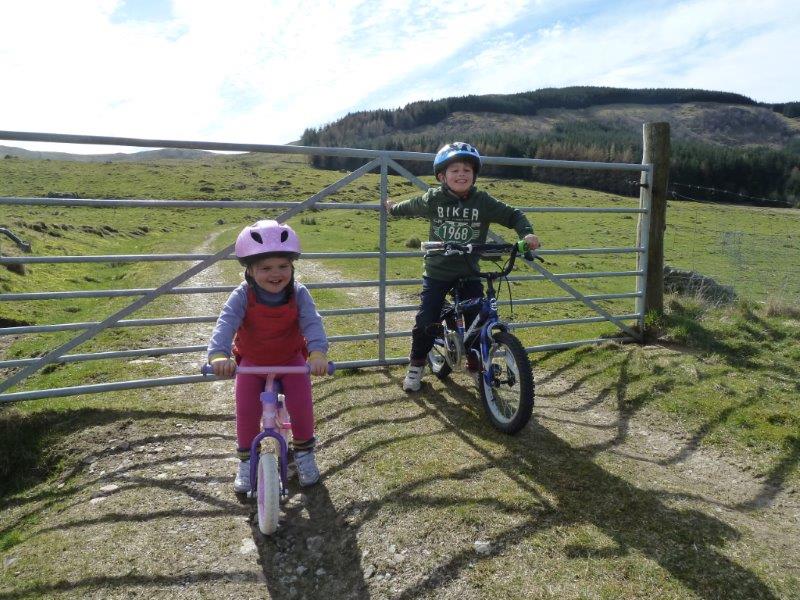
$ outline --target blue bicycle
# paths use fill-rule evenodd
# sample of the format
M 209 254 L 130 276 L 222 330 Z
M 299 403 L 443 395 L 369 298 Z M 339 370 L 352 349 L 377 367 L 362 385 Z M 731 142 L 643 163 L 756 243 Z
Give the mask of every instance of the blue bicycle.
M 483 406 L 489 420 L 496 429 L 508 434 L 518 433 L 528 422 L 532 413 L 535 391 L 534 379 L 528 355 L 519 339 L 510 332 L 507 324 L 499 319 L 494 281 L 507 276 L 513 268 L 517 256 L 521 253 L 528 259 L 540 258 L 531 254 L 523 240 L 515 244 L 484 244 L 429 241 L 422 243 L 422 250 L 449 255 L 476 256 L 480 258 L 497 260 L 508 255 L 507 263 L 499 272 L 482 272 L 467 261 L 476 276 L 486 280 L 486 292 L 485 297 L 461 300 L 458 292 L 459 284 L 452 291 L 453 302 L 446 301 L 441 312 L 441 324 L 434 328 L 434 345 L 427 358 L 432 373 L 441 380 L 445 380 L 453 370 L 465 370 L 466 358 L 471 354 L 479 361 L 480 367 L 476 380 Z M 478 310 L 470 325 L 465 328 L 464 313 Z

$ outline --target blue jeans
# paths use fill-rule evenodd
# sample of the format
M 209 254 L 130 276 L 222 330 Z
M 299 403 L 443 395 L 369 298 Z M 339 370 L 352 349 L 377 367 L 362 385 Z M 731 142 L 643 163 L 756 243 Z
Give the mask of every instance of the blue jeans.
M 425 275 L 420 296 L 420 303 L 412 333 L 412 344 L 410 356 L 411 363 L 420 365 L 425 363 L 425 360 L 433 345 L 434 336 L 430 332 L 431 325 L 439 323 L 442 309 L 446 296 L 460 281 L 459 292 L 461 300 L 483 296 L 483 287 L 480 279 L 448 281 L 433 279 Z M 472 316 L 467 313 L 466 318 L 471 320 Z

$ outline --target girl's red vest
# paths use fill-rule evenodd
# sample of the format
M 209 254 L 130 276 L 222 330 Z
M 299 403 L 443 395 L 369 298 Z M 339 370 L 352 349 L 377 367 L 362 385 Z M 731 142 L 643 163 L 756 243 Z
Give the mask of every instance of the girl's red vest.
M 262 366 L 281 365 L 287 363 L 300 353 L 307 357 L 306 341 L 300 330 L 296 298 L 293 293 L 288 303 L 278 306 L 268 306 L 257 302 L 253 288 L 247 288 L 247 311 L 234 339 L 233 353 L 238 363 L 243 358 Z

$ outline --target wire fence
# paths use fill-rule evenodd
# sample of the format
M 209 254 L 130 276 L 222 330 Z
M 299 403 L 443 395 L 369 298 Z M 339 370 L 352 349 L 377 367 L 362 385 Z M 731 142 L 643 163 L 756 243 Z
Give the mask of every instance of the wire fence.
M 713 279 L 718 284 L 732 287 L 737 297 L 759 302 L 774 300 L 800 306 L 800 210 L 780 207 L 732 205 L 709 201 L 699 186 L 690 191 L 688 186 L 672 183 L 669 196 L 677 202 L 672 202 L 668 211 L 664 250 L 666 264 L 674 268 L 690 271 Z

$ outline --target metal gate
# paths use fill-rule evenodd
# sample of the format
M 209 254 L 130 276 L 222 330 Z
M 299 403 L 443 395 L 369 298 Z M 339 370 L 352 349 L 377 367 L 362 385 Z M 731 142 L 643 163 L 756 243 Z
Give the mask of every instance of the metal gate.
M 239 152 L 332 156 L 365 159 L 366 164 L 300 202 L 154 200 L 131 200 L 19 197 L 0 197 L 0 205 L 175 208 L 173 207 L 284 209 L 276 219 L 281 222 L 306 210 L 344 209 L 373 210 L 378 213 L 378 252 L 342 253 L 303 253 L 303 259 L 358 258 L 378 260 L 379 280 L 308 284 L 308 288 L 378 287 L 378 307 L 320 310 L 321 315 L 378 314 L 378 331 L 369 334 L 330 336 L 331 343 L 359 340 L 378 340 L 378 357 L 339 363 L 342 369 L 405 364 L 407 357 L 386 357 L 386 338 L 410 336 L 410 331 L 386 331 L 386 313 L 416 310 L 416 305 L 386 306 L 387 286 L 419 284 L 419 280 L 387 280 L 387 259 L 422 256 L 422 252 L 387 252 L 387 215 L 382 205 L 388 196 L 388 177 L 390 169 L 424 191 L 429 186 L 396 161 L 433 161 L 434 154 L 357 149 L 180 141 L 0 131 L 0 140 Z M 77 256 L 0 256 L 0 265 L 57 263 L 159 261 L 198 261 L 193 266 L 154 289 L 78 290 L 70 292 L 0 293 L 0 303 L 36 300 L 57 300 L 69 298 L 139 297 L 131 303 L 98 322 L 2 327 L 0 337 L 59 331 L 81 331 L 78 335 L 38 357 L 0 361 L 0 368 L 11 373 L 0 384 L 0 401 L 4 402 L 200 382 L 206 380 L 200 375 L 186 375 L 14 392 L 7 391 L 49 364 L 183 353 L 204 353 L 205 346 L 154 348 L 75 354 L 69 352 L 109 328 L 145 325 L 168 325 L 216 321 L 216 316 L 151 319 L 126 319 L 164 294 L 191 294 L 227 291 L 234 288 L 225 286 L 207 288 L 179 287 L 183 283 L 220 260 L 231 258 L 232 245 L 212 254 L 111 255 Z M 634 254 L 637 260 L 634 270 L 556 274 L 536 262 L 525 261 L 536 274 L 509 278 L 517 281 L 548 280 L 568 294 L 564 297 L 514 299 L 514 305 L 579 301 L 597 313 L 595 317 L 512 323 L 512 329 L 610 321 L 623 332 L 622 341 L 638 340 L 643 323 L 652 173 L 652 164 L 636 164 L 567 161 L 484 156 L 484 164 L 547 168 L 611 170 L 641 173 L 641 194 L 638 208 L 609 207 L 519 207 L 525 213 L 606 213 L 638 215 L 637 245 L 628 247 L 596 247 L 541 250 L 542 255 Z M 324 199 L 369 172 L 380 171 L 380 203 L 373 204 L 324 203 Z M 618 294 L 585 295 L 566 280 L 595 277 L 635 277 L 636 290 Z M 614 315 L 600 306 L 597 301 L 630 297 L 636 304 L 633 312 Z M 528 352 L 559 349 L 607 341 L 602 338 L 570 341 L 527 347 Z M 0 232 L 14 239 L 14 233 L 0 224 Z M 625 324 L 632 321 L 638 325 L 638 329 Z M 25 241 L 16 239 L 22 250 Z M 491 232 L 491 239 L 500 239 Z

